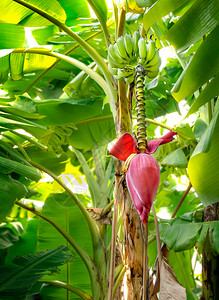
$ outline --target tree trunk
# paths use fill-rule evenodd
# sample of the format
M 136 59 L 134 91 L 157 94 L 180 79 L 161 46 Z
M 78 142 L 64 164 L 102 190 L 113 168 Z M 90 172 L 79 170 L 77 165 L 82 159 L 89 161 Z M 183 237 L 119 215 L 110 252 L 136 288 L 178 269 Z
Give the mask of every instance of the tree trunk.
M 219 294 L 219 272 L 218 274 L 219 266 L 219 256 L 215 256 L 211 253 L 209 256 L 209 250 L 210 244 L 207 242 L 203 249 L 202 268 L 202 300 L 215 300 L 219 299 L 217 298 Z M 204 221 L 213 221 L 218 220 L 218 203 L 215 203 L 204 208 Z
M 117 198 L 121 211 L 123 219 L 124 240 L 125 254 L 126 272 L 124 277 L 123 294 L 123 298 L 129 300 L 138 300 L 142 299 L 143 284 L 142 271 L 143 245 L 143 240 L 141 222 L 127 189 L 125 180 L 118 185 Z M 115 165 L 116 175 L 116 179 L 118 182 L 121 180 L 122 170 L 122 162 L 117 159 Z

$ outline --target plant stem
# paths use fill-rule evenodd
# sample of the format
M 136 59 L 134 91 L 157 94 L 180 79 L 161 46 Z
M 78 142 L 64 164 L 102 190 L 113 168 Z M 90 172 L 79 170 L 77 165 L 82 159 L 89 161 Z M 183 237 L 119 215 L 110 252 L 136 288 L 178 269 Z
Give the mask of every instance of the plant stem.
M 66 231 L 69 235 L 69 213 L 67 208 L 65 208 L 66 212 L 66 221 L 65 219 L 66 227 Z M 68 260 L 67 265 L 67 285 L 69 285 L 70 281 L 70 264 Z M 70 298 L 70 294 L 68 289 L 67 291 L 67 300 L 71 299 Z M 67 241 L 67 247 L 69 247 L 69 243 L 67 239 L 66 243 Z
M 111 207 L 114 205 L 114 200 L 110 201 L 111 202 L 107 205 L 106 205 L 101 214 L 101 215 L 105 215 L 109 210 L 110 212 Z
M 80 297 L 85 300 L 92 300 L 92 297 L 87 293 L 71 285 L 67 284 L 63 282 L 57 281 L 37 281 L 40 283 L 48 284 L 55 287 L 59 288 L 63 288 L 74 293 Z
M 117 278 L 113 288 L 113 300 L 115 297 L 115 295 L 119 285 L 125 273 L 126 269 L 126 268 L 124 265 L 123 267 Z
M 114 281 L 115 281 L 124 267 L 124 266 L 125 265 L 121 264 L 117 266 L 114 273 Z
M 116 0 L 112 0 L 113 5 L 113 9 L 115 22 L 115 35 L 117 40 L 118 36 L 118 21 L 119 23 L 118 18 L 118 10 L 117 5 L 115 1 Z
M 121 133 L 127 132 L 131 133 L 132 131 L 132 124 L 130 112 L 130 108 L 128 102 L 128 100 L 126 95 L 127 89 L 126 91 L 126 86 L 125 82 L 119 81 L 118 84 L 119 106 L 118 104 L 118 122 L 116 122 L 120 125 L 116 129 L 118 137 L 120 134 Z
M 136 101 L 137 121 L 137 139 L 138 149 L 141 153 L 145 153 L 146 147 L 147 147 L 146 134 L 146 123 L 145 118 L 146 120 L 145 103 L 145 95 L 144 86 L 145 70 L 143 66 L 139 64 L 136 68 L 136 85 L 135 83 L 136 89 Z
M 158 223 L 155 210 L 153 203 L 152 205 L 152 209 L 154 218 L 156 233 L 157 244 L 157 248 L 158 256 L 159 266 L 161 266 L 162 257 L 161 250 L 160 238 L 159 229 Z
M 118 27 L 117 38 L 118 38 L 123 35 L 124 27 L 125 20 L 126 14 L 125 10 L 121 9 L 119 17 L 119 22 Z
M 143 280 L 143 300 L 149 300 L 150 296 L 149 289 L 149 279 L 148 262 L 147 252 L 148 246 L 148 220 L 147 220 L 144 227 L 142 225 L 143 243 Z
M 178 211 L 183 202 L 190 190 L 192 186 L 192 185 L 190 182 L 189 185 L 183 195 L 176 207 L 171 217 L 172 218 L 173 218 L 177 215 L 176 214 Z
M 115 266 L 116 248 L 116 230 L 117 226 L 118 210 L 117 194 L 116 192 L 118 188 L 119 182 L 115 188 L 114 207 L 113 220 L 112 225 L 111 244 L 111 253 L 110 266 L 109 285 L 108 296 L 108 300 L 112 300 L 114 299 L 113 295 L 114 277 Z

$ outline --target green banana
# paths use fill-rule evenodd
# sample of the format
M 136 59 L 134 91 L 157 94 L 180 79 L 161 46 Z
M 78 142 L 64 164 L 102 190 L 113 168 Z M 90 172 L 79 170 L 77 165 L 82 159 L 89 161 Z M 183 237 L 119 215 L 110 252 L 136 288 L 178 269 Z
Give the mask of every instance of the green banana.
M 147 67 L 149 66 L 146 67 L 146 71 L 148 72 L 152 72 L 152 73 L 156 71 L 158 69 L 159 71 L 159 64 L 156 64 L 152 66 Z
M 138 31 L 135 31 L 133 37 L 133 52 L 134 54 L 138 54 L 138 42 L 140 38 L 140 35 Z
M 151 39 L 147 45 L 147 61 L 150 61 L 152 58 L 153 60 L 153 58 L 155 54 L 155 48 L 156 50 L 155 46 L 155 42 L 152 40 Z
M 151 67 L 149 66 L 153 66 L 157 64 L 160 64 L 160 59 L 159 52 L 156 48 L 154 56 L 150 61 L 147 60 L 146 64 L 146 68 Z
M 141 37 L 138 42 L 139 55 L 142 62 L 145 61 L 146 61 L 147 53 L 147 49 L 145 41 L 143 37 Z
M 149 78 L 154 78 L 158 75 L 159 71 L 159 67 L 156 71 L 152 72 L 148 71 L 146 76 Z
M 130 58 L 133 56 L 133 41 L 132 36 L 126 33 L 124 37 L 124 41 L 125 47 L 127 53 Z
M 125 77 L 125 82 L 129 84 L 131 84 L 135 79 L 135 73 L 132 74 L 127 77 Z
M 124 64 L 125 65 L 124 59 L 119 55 L 117 51 L 113 45 L 110 45 L 108 49 L 108 54 L 110 54 L 114 59 L 116 61 L 120 64 Z
M 116 43 L 115 46 L 117 45 L 118 52 L 120 56 L 124 59 L 129 59 L 129 57 L 126 51 L 124 39 L 124 37 L 122 36 L 118 38 Z
M 118 61 L 113 58 L 115 57 L 111 57 L 113 56 L 108 52 L 108 54 L 107 58 L 110 65 L 115 68 L 123 68 L 124 66 L 124 61 L 123 63 L 119 63 Z
M 135 68 L 133 67 L 124 67 L 126 68 L 118 69 L 118 76 L 123 77 L 127 77 L 133 74 L 134 74 L 135 70 Z
M 108 68 L 109 72 L 113 75 L 117 75 L 118 73 L 118 68 L 113 67 L 109 64 L 108 63 Z

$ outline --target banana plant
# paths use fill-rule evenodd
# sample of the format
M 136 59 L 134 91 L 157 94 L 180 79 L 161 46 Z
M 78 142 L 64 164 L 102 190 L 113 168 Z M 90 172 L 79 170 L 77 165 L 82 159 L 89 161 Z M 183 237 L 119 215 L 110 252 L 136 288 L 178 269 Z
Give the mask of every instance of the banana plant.
M 207 222 L 209 216 L 205 208 L 203 224 L 197 206 L 217 205 L 219 190 L 215 180 L 218 176 L 218 157 L 217 152 L 218 102 L 218 5 L 216 0 L 204 3 L 200 0 L 192 1 L 179 1 L 161 0 L 157 1 L 123 0 L 116 4 L 113 0 L 113 15 L 108 11 L 107 2 L 98 0 L 76 1 L 2 0 L 0 6 L 2 13 L 0 28 L 2 39 L 0 43 L 0 74 L 1 88 L 4 94 L 0 100 L 1 123 L 0 158 L 1 213 L 0 220 L 5 222 L 2 233 L 8 234 L 4 245 L 10 245 L 9 252 L 6 247 L 2 247 L 3 258 L 0 264 L 15 268 L 3 268 L 3 280 L 0 284 L 0 293 L 4 299 L 10 299 L 14 282 L 17 278 L 23 281 L 22 298 L 37 293 L 44 299 L 129 299 L 149 299 L 160 290 L 160 299 L 166 299 L 169 294 L 174 298 L 177 290 L 178 299 L 197 299 L 198 288 L 192 274 L 191 257 L 196 242 L 203 251 L 203 270 L 207 269 L 207 260 L 217 261 L 218 251 L 216 235 L 218 226 L 215 212 L 211 213 L 211 222 Z M 190 108 L 186 117 L 198 111 L 200 116 L 194 126 L 179 120 L 171 126 L 156 119 L 169 113 L 179 111 L 180 101 L 185 98 Z M 71 184 L 64 182 L 62 174 L 84 175 L 90 192 L 86 195 L 75 193 Z M 161 71 L 161 48 L 171 44 L 177 60 L 170 61 Z M 179 177 L 185 176 L 190 183 L 184 193 L 175 191 L 171 171 Z M 55 257 L 52 264 L 50 254 L 63 251 L 63 246 L 73 250 L 75 256 L 71 261 L 69 255 L 61 260 Z M 25 229 L 24 233 L 5 233 L 6 229 L 11 220 L 16 220 Z M 35 47 L 28 47 L 24 28 L 38 27 L 32 31 L 35 40 Z M 165 205 L 172 215 L 172 219 L 168 222 L 155 215 Z M 207 285 L 203 284 L 202 297 L 215 297 Z M 153 139 L 156 127 L 162 136 L 164 129 L 171 131 L 158 139 Z M 107 144 L 115 138 L 119 139 L 108 153 Z M 42 183 L 41 176 L 52 178 L 52 182 Z M 43 203 L 43 208 L 35 205 L 37 196 Z M 41 257 L 45 263 L 38 273 L 36 266 L 41 263 Z M 58 265 L 60 269 L 59 274 L 49 272 Z M 97 19 L 91 19 L 88 3 Z M 156 275 L 158 283 L 148 285 Z M 22 242 L 29 247 L 30 252 L 26 253 Z M 28 254 L 28 257 L 14 258 L 18 255 Z M 12 264 L 20 264 L 24 262 L 23 269 Z M 152 275 L 149 282 L 149 267 Z M 30 247 L 31 239 L 36 242 Z M 191 190 L 192 185 L 198 197 Z M 28 270 L 34 271 L 31 277 Z M 115 161 L 109 154 L 116 156 Z

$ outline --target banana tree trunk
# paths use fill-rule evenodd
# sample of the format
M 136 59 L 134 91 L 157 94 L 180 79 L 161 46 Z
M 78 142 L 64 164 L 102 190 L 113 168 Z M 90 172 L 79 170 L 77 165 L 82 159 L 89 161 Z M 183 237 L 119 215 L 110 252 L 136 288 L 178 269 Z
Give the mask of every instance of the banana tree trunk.
M 218 271 L 219 267 L 219 256 L 214 257 L 213 253 L 210 258 L 208 254 L 209 250 L 208 246 L 203 247 L 202 264 L 202 300 L 214 300 L 218 299 L 219 291 L 219 285 L 218 287 L 219 279 L 219 275 Z M 213 221 L 218 220 L 219 212 L 219 208 L 218 203 L 215 203 L 215 204 L 205 207 L 204 212 L 204 221 Z

